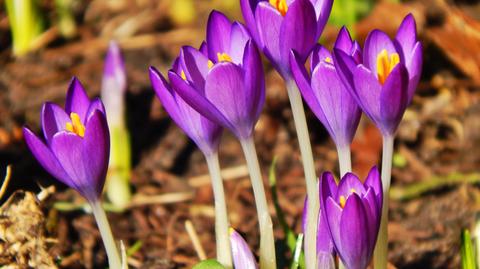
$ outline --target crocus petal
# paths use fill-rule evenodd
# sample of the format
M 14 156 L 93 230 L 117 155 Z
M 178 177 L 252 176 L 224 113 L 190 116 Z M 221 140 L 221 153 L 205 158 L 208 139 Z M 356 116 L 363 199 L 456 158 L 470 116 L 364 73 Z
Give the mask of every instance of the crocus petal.
M 340 31 L 335 42 L 334 47 L 335 48 L 345 52 L 345 53 L 350 54 L 352 48 L 353 42 L 351 38 L 350 34 L 348 30 L 345 26 L 343 26 Z
M 233 62 L 237 64 L 241 64 L 244 56 L 244 53 L 245 47 L 247 43 L 250 39 L 251 38 L 247 30 L 241 23 L 235 22 L 234 22 L 231 28 L 231 40 L 230 47 L 228 51 L 224 51 L 227 52 L 231 57 Z
M 217 53 L 225 53 L 229 51 L 230 47 L 230 39 L 231 23 L 227 17 L 222 13 L 215 10 L 210 13 L 207 25 L 207 37 L 208 51 L 209 59 L 215 62 L 217 61 Z
M 382 205 L 377 204 L 376 196 L 373 189 L 369 188 L 361 199 L 365 210 L 366 216 L 367 225 L 368 233 L 368 245 L 367 249 L 373 249 L 377 238 L 378 231 L 380 223 L 382 210 Z
M 325 122 L 321 121 L 327 129 L 337 145 L 338 146 L 347 146 L 351 144 L 361 116 L 361 112 L 356 102 L 344 85 L 341 81 L 334 66 L 331 63 L 321 62 L 315 69 L 312 74 L 312 80 L 311 85 L 315 96 L 325 116 Z
M 406 62 L 411 58 L 411 54 L 413 51 L 417 43 L 417 36 L 416 23 L 414 18 L 412 14 L 408 14 L 404 19 L 401 24 L 398 30 L 395 38 L 396 42 L 399 46 L 396 47 L 402 50 L 401 51 L 403 55 Z
M 101 195 L 105 181 L 109 161 L 110 143 L 109 131 L 105 115 L 97 109 L 88 120 L 85 127 L 85 134 L 83 140 L 83 152 L 85 167 L 90 173 L 88 180 L 90 180 L 97 198 Z
M 55 156 L 47 146 L 31 131 L 27 128 L 23 128 L 23 134 L 27 145 L 34 156 L 45 170 L 57 179 L 68 185 L 72 187 L 70 183 L 71 179 L 60 164 Z
M 55 104 L 46 102 L 42 108 L 42 125 L 44 136 L 46 140 L 47 144 L 50 144 L 51 139 L 55 133 L 61 130 L 65 130 L 66 126 L 66 123 L 70 122 L 70 117 L 65 112 L 62 108 Z
M 328 227 L 330 234 L 335 246 L 335 250 L 338 252 L 342 247 L 343 242 L 341 240 L 341 232 L 340 228 L 343 209 L 334 201 L 332 197 L 327 197 L 323 204 L 322 209 L 324 215 L 326 216 L 323 218 L 327 220 Z
M 318 44 L 316 44 L 311 54 L 310 61 L 310 67 L 312 71 L 315 69 L 320 62 L 324 62 L 328 60 L 326 59 L 330 59 L 331 62 L 333 62 L 333 58 L 330 52 L 324 47 Z
M 308 0 L 296 0 L 288 7 L 288 11 L 285 16 L 280 29 L 280 43 L 281 59 L 286 62 L 282 64 L 288 68 L 288 59 L 291 49 L 295 50 L 298 54 L 301 60 L 305 61 L 317 40 L 315 35 L 311 34 L 317 32 L 317 24 L 315 11 L 312 3 Z
M 344 52 L 338 49 L 334 48 L 333 50 L 334 62 L 337 69 L 338 74 L 344 84 L 346 84 L 347 89 L 352 89 L 351 93 L 353 97 L 357 95 L 353 90 L 355 86 L 354 80 L 354 76 L 353 74 L 356 68 L 357 64 L 351 56 Z
M 369 262 L 368 251 L 368 241 L 369 237 L 368 230 L 368 224 L 366 218 L 366 213 L 360 197 L 356 194 L 352 194 L 347 200 L 341 216 L 340 229 L 340 233 L 341 247 L 337 247 L 337 250 L 342 260 L 347 268 L 366 268 Z M 338 246 L 336 240 L 335 242 L 336 246 Z
M 281 61 L 280 44 L 280 30 L 284 18 L 274 7 L 267 2 L 263 1 L 256 6 L 255 15 L 256 23 L 261 44 L 259 44 L 265 55 L 277 68 Z
M 259 37 L 257 29 L 257 25 L 256 23 L 254 13 L 255 15 L 255 9 L 259 1 L 260 0 L 240 0 L 240 5 L 243 17 L 252 37 L 259 47 L 262 47 Z
M 373 74 L 377 75 L 377 58 L 381 51 L 386 50 L 389 56 L 393 53 L 398 53 L 392 41 L 387 34 L 379 30 L 374 30 L 369 33 L 365 42 L 364 49 L 364 56 L 363 63 L 367 68 L 371 70 Z
M 234 127 L 231 131 L 239 138 L 246 138 L 250 136 L 253 130 L 255 121 L 250 117 L 251 109 L 251 104 L 246 92 L 243 70 L 239 67 L 231 63 L 217 63 L 210 71 L 207 77 L 205 89 L 206 89 L 205 95 L 210 102 L 229 120 Z
M 208 58 L 199 51 L 192 47 L 188 46 L 184 46 L 181 50 L 179 60 L 180 67 L 182 70 L 176 74 L 181 74 L 181 71 L 183 71 L 187 80 L 191 82 L 199 90 L 203 90 L 205 83 L 205 79 L 209 70 L 208 67 Z
M 326 200 L 326 198 L 331 196 L 335 197 L 337 193 L 338 189 L 335 179 L 332 173 L 328 172 L 324 172 L 321 177 L 320 188 L 320 193 L 322 198 L 323 196 Z
M 253 42 L 249 41 L 245 47 L 245 50 L 243 58 L 243 67 L 245 74 L 245 86 L 246 94 L 245 92 L 246 102 L 250 114 L 250 118 L 255 122 L 257 121 L 263 108 L 265 101 L 265 82 L 263 68 L 259 52 Z
M 81 83 L 75 76 L 71 82 L 67 93 L 65 106 L 65 110 L 68 115 L 73 112 L 77 113 L 82 121 L 85 121 L 87 111 L 90 105 L 90 100 Z
M 106 114 L 104 105 L 103 104 L 100 98 L 94 98 L 91 102 L 89 107 L 87 111 L 86 118 L 84 122 L 84 125 L 87 121 L 89 117 L 90 118 L 96 110 L 97 111 L 98 111 L 105 115 Z
M 333 5 L 333 0 L 316 0 L 314 6 L 317 17 L 317 26 L 316 39 L 318 40 L 325 27 L 330 16 Z
M 326 214 L 322 214 L 322 212 L 320 212 L 318 221 L 317 234 L 317 253 L 321 252 L 330 253 L 330 255 L 334 254 L 335 253 L 334 246 L 331 235 L 330 234 L 330 230 L 328 225 L 328 221 L 326 218 Z
M 422 45 L 419 41 L 414 48 L 412 55 L 411 54 L 412 58 L 408 61 L 406 63 L 406 67 L 408 71 L 409 75 L 408 96 L 408 102 L 406 103 L 410 104 L 412 100 L 420 79 L 421 77 L 423 62 L 423 47 Z
M 366 179 L 365 180 L 364 184 L 365 188 L 372 187 L 376 194 L 381 194 L 383 193 L 382 188 L 382 182 L 380 178 L 380 174 L 378 169 L 377 166 L 373 166 L 369 172 Z
M 232 255 L 234 266 L 235 268 L 248 269 L 253 269 L 257 268 L 256 262 L 254 257 L 248 245 L 245 241 L 240 234 L 237 233 L 234 229 L 230 229 L 230 239 L 232 250 Z
M 333 255 L 329 252 L 320 251 L 319 253 L 317 250 L 317 268 L 320 269 L 335 269 L 335 263 Z
M 204 94 L 199 92 L 194 88 L 187 82 L 182 79 L 179 75 L 171 71 L 168 74 L 172 87 L 182 98 L 185 101 L 202 115 L 210 120 L 231 130 L 235 129 L 234 125 L 203 95 Z
M 354 193 L 360 194 L 364 194 L 366 191 L 365 187 L 356 175 L 352 173 L 347 173 L 341 178 L 343 179 L 339 182 L 338 189 L 336 197 L 335 197 L 337 201 L 339 201 L 341 196 L 342 196 L 347 199 L 348 199 L 348 197 Z
M 408 73 L 403 64 L 398 64 L 392 71 L 385 82 L 381 91 L 379 102 L 380 102 L 380 108 L 381 122 L 378 126 L 384 135 L 393 135 L 397 128 L 402 118 L 408 102 L 407 90 L 408 84 Z
M 380 112 L 380 96 L 382 89 L 381 85 L 373 73 L 362 65 L 360 65 L 354 69 L 352 79 L 353 77 L 354 86 L 352 87 L 354 96 L 358 104 L 367 115 L 376 123 L 379 121 L 381 115 Z
M 121 53 L 120 48 L 115 41 L 111 41 L 108 48 L 107 54 L 105 60 L 104 72 L 104 76 L 103 80 L 114 80 L 116 88 L 111 90 L 114 90 L 124 92 L 126 89 L 126 74 L 124 62 Z
M 203 41 L 199 48 L 199 50 L 204 56 L 208 58 L 208 50 L 207 43 L 204 41 Z

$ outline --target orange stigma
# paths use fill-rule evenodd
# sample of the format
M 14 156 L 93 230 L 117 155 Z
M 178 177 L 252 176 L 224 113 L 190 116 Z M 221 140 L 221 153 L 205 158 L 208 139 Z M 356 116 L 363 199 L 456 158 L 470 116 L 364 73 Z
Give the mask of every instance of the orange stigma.
M 73 112 L 70 114 L 71 122 L 67 122 L 66 125 L 65 129 L 70 132 L 74 133 L 83 138 L 85 133 L 85 127 L 81 121 L 79 115 L 76 113 Z
M 384 49 L 378 54 L 377 59 L 377 70 L 378 78 L 379 82 L 383 85 L 391 72 L 394 68 L 400 61 L 399 54 L 397 53 L 393 53 L 389 55 L 386 49 Z
M 232 62 L 232 60 L 231 56 L 226 53 L 217 53 L 218 62 Z
M 282 15 L 283 16 L 285 16 L 288 10 L 288 6 L 286 0 L 269 0 L 269 3 L 279 11 Z
M 339 203 L 342 209 L 343 208 L 344 208 L 346 203 L 346 199 L 345 196 L 341 195 L 339 199 Z
M 185 72 L 182 70 L 181 73 L 181 77 L 185 82 L 187 80 Z

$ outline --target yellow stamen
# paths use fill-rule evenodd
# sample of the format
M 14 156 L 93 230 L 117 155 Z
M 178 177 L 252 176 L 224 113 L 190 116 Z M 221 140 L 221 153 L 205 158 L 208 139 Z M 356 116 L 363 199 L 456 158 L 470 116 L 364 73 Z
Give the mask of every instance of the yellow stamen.
M 208 60 L 208 68 L 211 69 L 214 65 L 214 63 L 210 60 Z
M 332 59 L 330 57 L 326 57 L 325 60 L 325 62 L 330 63 L 332 63 Z
M 269 0 L 269 3 L 279 11 L 282 15 L 283 16 L 285 16 L 288 10 L 288 6 L 286 0 Z
M 181 73 L 181 78 L 186 81 L 187 80 L 185 72 L 182 70 Z
M 350 191 L 350 193 L 356 193 L 356 189 L 355 188 L 351 188 Z
M 383 85 L 391 72 L 394 68 L 400 61 L 399 54 L 397 53 L 393 53 L 389 55 L 386 49 L 384 49 L 378 54 L 377 59 L 377 70 L 378 78 L 379 82 Z
M 85 127 L 81 121 L 79 115 L 76 113 L 73 112 L 70 114 L 71 122 L 67 122 L 66 125 L 65 129 L 70 132 L 74 133 L 83 138 L 85 133 Z
M 342 208 L 344 208 L 346 203 L 346 199 L 345 196 L 341 195 L 339 199 L 340 200 L 339 203 Z
M 231 56 L 226 53 L 217 53 L 218 62 L 232 62 L 232 60 Z

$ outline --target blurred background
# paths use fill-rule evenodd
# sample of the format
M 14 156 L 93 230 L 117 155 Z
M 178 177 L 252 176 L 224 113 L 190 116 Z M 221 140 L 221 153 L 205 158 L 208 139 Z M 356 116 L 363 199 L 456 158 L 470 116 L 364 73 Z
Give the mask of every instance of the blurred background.
M 21 128 L 26 125 L 40 133 L 40 106 L 47 101 L 63 104 L 69 81 L 73 75 L 81 80 L 90 96 L 100 95 L 104 58 L 109 41 L 116 40 L 122 49 L 125 59 L 128 87 L 126 101 L 128 127 L 132 143 L 132 166 L 131 181 L 134 197 L 126 211 L 113 210 L 109 214 L 115 236 L 127 245 L 130 268 L 189 268 L 199 260 L 185 229 L 185 221 L 190 220 L 208 257 L 215 257 L 213 200 L 206 164 L 202 154 L 170 119 L 155 96 L 148 77 L 148 66 L 156 66 L 164 75 L 183 45 L 199 46 L 204 38 L 207 18 L 212 8 L 224 12 L 233 20 L 243 21 L 237 0 L 105 0 L 82 1 L 78 0 L 30 1 L 0 0 L 0 171 L 12 164 L 12 178 L 2 201 L 20 189 L 38 192 L 54 184 L 46 192 L 30 230 L 36 248 L 45 250 L 34 259 L 50 260 L 59 268 L 106 268 L 106 257 L 93 217 L 83 211 L 83 200 L 71 190 L 58 183 L 42 169 L 24 145 Z M 407 111 L 398 132 L 395 148 L 391 210 L 389 228 L 391 265 L 397 268 L 460 268 L 460 237 L 462 229 L 474 229 L 480 200 L 480 0 L 415 0 L 411 1 L 335 0 L 332 16 L 320 42 L 330 49 L 341 26 L 346 24 L 361 44 L 370 30 L 378 28 L 393 36 L 406 13 L 414 13 L 425 52 L 423 76 L 412 104 Z M 305 195 L 303 172 L 287 94 L 281 77 L 265 62 L 267 89 L 266 105 L 256 128 L 256 143 L 265 178 L 272 160 L 276 156 L 278 202 L 290 227 L 298 234 Z M 226 186 L 231 225 L 243 235 L 254 250 L 258 248 L 257 219 L 248 176 L 240 146 L 230 133 L 225 133 L 221 144 L 220 155 Z M 353 170 L 363 178 L 372 166 L 379 163 L 382 136 L 368 120 L 363 119 L 352 146 Z M 328 170 L 338 172 L 335 147 L 322 125 L 305 105 L 318 174 Z M 26 241 L 19 239 L 20 249 L 16 252 L 1 251 L 0 265 L 21 266 L 24 261 L 34 257 Z M 0 218 L 0 228 L 13 225 L 16 212 L 9 207 L 16 201 L 9 200 L 0 209 L 9 218 Z M 271 205 L 277 239 L 285 237 Z M 0 249 L 10 248 L 0 240 Z M 22 215 L 19 223 L 28 222 Z

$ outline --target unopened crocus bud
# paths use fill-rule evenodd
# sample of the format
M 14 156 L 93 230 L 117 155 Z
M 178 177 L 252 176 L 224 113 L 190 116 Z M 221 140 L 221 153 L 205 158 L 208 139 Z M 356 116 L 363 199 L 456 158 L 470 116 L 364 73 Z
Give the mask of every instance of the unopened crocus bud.
M 337 252 L 346 268 L 351 269 L 365 269 L 370 262 L 376 242 L 380 224 L 382 209 L 383 196 L 381 179 L 377 168 L 373 167 L 363 184 L 357 176 L 351 173 L 347 173 L 340 181 L 338 187 L 332 174 L 327 172 L 322 175 L 321 180 L 321 208 Z
M 393 136 L 407 107 L 411 102 L 421 75 L 422 63 L 422 44 L 418 41 L 414 17 L 410 13 L 403 21 L 394 40 L 390 39 L 386 33 L 376 30 L 370 32 L 365 43 L 362 62 L 358 62 L 355 57 L 338 48 L 334 49 L 335 62 L 339 75 L 363 111 L 377 126 L 384 136 Z
M 248 269 L 254 269 L 258 268 L 256 261 L 248 245 L 239 233 L 232 228 L 230 228 L 230 241 L 232 249 L 232 255 L 234 266 L 235 268 Z
M 109 139 L 109 131 L 102 102 L 98 99 L 90 100 L 78 79 L 73 78 L 70 84 L 64 109 L 53 103 L 44 103 L 41 121 L 45 142 L 40 139 L 28 128 L 23 128 L 25 140 L 32 153 L 42 166 L 53 176 L 70 187 L 76 190 L 90 202 L 96 202 L 100 198 L 104 184 L 108 165 L 110 140 Z
M 127 87 L 125 66 L 119 45 L 115 42 L 111 40 L 105 59 L 104 70 L 102 84 L 101 96 L 104 103 L 109 124 L 111 137 L 111 146 L 110 163 L 107 178 L 107 189 L 106 193 L 109 199 L 112 203 L 120 208 L 124 208 L 130 201 L 131 197 L 130 183 L 131 163 L 131 153 L 130 136 L 126 124 L 126 111 L 125 106 L 126 102 L 125 98 Z

